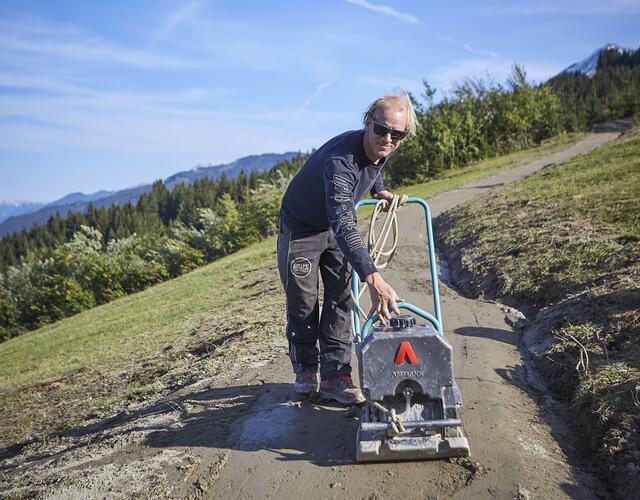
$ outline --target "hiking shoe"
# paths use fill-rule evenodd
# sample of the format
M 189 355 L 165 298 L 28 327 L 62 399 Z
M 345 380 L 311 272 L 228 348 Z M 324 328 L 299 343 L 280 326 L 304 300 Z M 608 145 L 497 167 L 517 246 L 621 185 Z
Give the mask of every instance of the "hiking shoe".
M 342 404 L 347 405 L 360 404 L 365 402 L 365 399 L 360 389 L 356 388 L 353 383 L 351 377 L 347 375 L 344 375 L 333 379 L 323 380 L 321 383 L 319 392 L 321 397 L 332 399 Z
M 313 371 L 303 371 L 300 373 L 296 374 L 296 378 L 294 384 L 294 389 L 297 394 L 310 394 L 318 390 L 317 372 Z

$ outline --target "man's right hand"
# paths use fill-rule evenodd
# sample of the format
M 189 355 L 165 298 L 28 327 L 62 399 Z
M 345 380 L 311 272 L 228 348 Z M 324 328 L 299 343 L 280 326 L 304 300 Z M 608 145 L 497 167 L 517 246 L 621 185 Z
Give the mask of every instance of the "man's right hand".
M 391 319 L 391 315 L 390 310 L 397 314 L 401 314 L 397 306 L 396 302 L 400 300 L 394 289 L 388 284 L 383 279 L 379 272 L 375 272 L 366 276 L 365 280 L 369 288 L 372 306 L 371 310 L 369 314 L 371 316 L 373 312 L 377 313 L 383 324 Z

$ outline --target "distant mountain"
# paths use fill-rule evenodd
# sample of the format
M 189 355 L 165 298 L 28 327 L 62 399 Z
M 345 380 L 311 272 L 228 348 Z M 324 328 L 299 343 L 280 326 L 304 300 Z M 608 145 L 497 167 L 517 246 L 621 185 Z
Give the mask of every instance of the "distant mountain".
M 41 202 L 16 201 L 12 201 L 0 202 L 0 222 L 1 222 L 12 216 L 17 216 L 36 211 L 46 204 Z
M 290 160 L 298 156 L 300 153 L 289 152 L 281 154 L 267 153 L 266 154 L 246 156 L 228 164 L 216 165 L 198 166 L 191 170 L 179 172 L 169 177 L 164 182 L 170 189 L 177 183 L 183 183 L 188 184 L 204 178 L 210 178 L 214 179 L 219 177 L 223 174 L 230 178 L 234 178 L 242 171 L 249 173 L 255 171 L 265 171 L 272 167 L 277 163 L 284 160 Z
M 619 56 L 632 55 L 634 51 L 632 49 L 624 48 L 612 43 L 610 43 L 595 51 L 589 56 L 581 61 L 578 62 L 571 65 L 558 74 L 571 73 L 580 73 L 592 78 L 598 69 L 603 63 L 603 59 L 614 60 L 619 59 Z
M 0 202 L 0 223 L 11 217 L 16 217 L 21 216 L 35 212 L 45 207 L 56 207 L 94 201 L 109 196 L 115 192 L 110 191 L 100 191 L 90 194 L 76 193 L 72 193 L 50 203 L 22 201 L 17 200 Z
M 145 185 L 114 192 L 111 194 L 102 198 L 84 199 L 87 197 L 91 198 L 93 195 L 84 195 L 80 193 L 64 196 L 61 200 L 69 199 L 73 201 L 70 203 L 59 204 L 58 201 L 46 205 L 36 211 L 19 216 L 13 216 L 8 218 L 0 224 L 0 238 L 7 234 L 14 233 L 26 228 L 29 228 L 36 224 L 45 224 L 49 218 L 57 213 L 64 214 L 71 212 L 84 212 L 91 202 L 98 208 L 110 206 L 114 204 L 124 205 L 127 202 L 136 203 L 140 195 L 150 190 L 151 185 Z
M 627 49 L 614 44 L 608 44 L 594 52 L 587 58 L 568 67 L 545 83 L 557 96 L 563 110 L 562 115 L 563 127 L 567 130 L 583 130 L 595 127 L 600 131 L 602 123 L 631 117 L 640 112 L 640 49 Z
M 0 220 L 0 238 L 5 235 L 31 227 L 36 224 L 45 224 L 49 218 L 57 213 L 65 214 L 69 212 L 84 212 L 91 201 L 97 208 L 110 206 L 114 204 L 123 205 L 128 202 L 136 203 L 141 194 L 151 191 L 151 184 L 146 184 L 114 192 L 108 191 L 99 191 L 93 194 L 73 193 L 46 205 L 42 204 L 32 210 L 26 210 L 18 214 L 12 214 Z M 254 171 L 264 171 L 271 168 L 280 161 L 292 159 L 301 153 L 288 152 L 280 154 L 271 153 L 244 157 L 227 164 L 198 166 L 191 170 L 176 173 L 163 180 L 170 190 L 177 184 L 182 183 L 189 184 L 204 178 L 217 178 L 224 174 L 228 177 L 233 178 L 243 171 L 248 174 Z
M 56 205 L 63 205 L 95 201 L 99 199 L 104 198 L 113 194 L 113 191 L 106 191 L 102 190 L 91 194 L 86 194 L 79 192 L 69 194 L 55 201 L 48 204 L 49 206 Z

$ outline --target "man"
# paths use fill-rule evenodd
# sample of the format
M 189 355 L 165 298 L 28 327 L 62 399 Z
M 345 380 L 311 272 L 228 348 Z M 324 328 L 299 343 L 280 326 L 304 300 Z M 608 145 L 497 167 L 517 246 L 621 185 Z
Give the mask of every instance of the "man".
M 298 394 L 307 394 L 318 389 L 317 371 L 320 364 L 320 395 L 348 405 L 365 402 L 361 391 L 353 385 L 351 377 L 351 309 L 353 303 L 350 290 L 351 267 L 369 286 L 372 308 L 384 320 L 390 319 L 390 310 L 400 314 L 396 304 L 398 297 L 393 288 L 384 281 L 369 255 L 356 226 L 355 204 L 369 191 L 373 197 L 391 201 L 394 195 L 384 188 L 380 174 L 390 154 L 397 149 L 408 134 L 415 134 L 417 120 L 409 99 L 406 95 L 384 95 L 372 103 L 363 115 L 364 130 L 345 132 L 327 142 L 310 157 L 289 184 L 282 201 L 277 252 L 280 277 L 286 293 L 287 307 L 287 334 L 290 358 L 296 375 L 294 387 Z M 318 272 L 323 277 L 324 299 L 321 314 L 318 299 Z

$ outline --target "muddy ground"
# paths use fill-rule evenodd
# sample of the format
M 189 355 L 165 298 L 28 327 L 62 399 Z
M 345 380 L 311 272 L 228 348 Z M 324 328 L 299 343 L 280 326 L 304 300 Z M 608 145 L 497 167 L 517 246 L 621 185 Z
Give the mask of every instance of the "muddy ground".
M 223 376 L 204 380 L 145 402 L 46 442 L 35 435 L 32 443 L 0 462 L 0 491 L 4 497 L 73 498 L 296 498 L 306 495 L 322 498 L 486 498 L 606 498 L 607 492 L 581 461 L 573 438 L 562 421 L 544 385 L 540 383 L 512 326 L 520 314 L 489 301 L 468 299 L 445 285 L 440 285 L 445 331 L 453 346 L 456 378 L 465 402 L 462 413 L 472 454 L 470 459 L 356 465 L 353 456 L 358 413 L 330 404 L 296 401 L 292 394 L 290 369 L 284 339 L 268 343 L 247 353 L 245 360 L 227 368 Z M 419 210 L 413 207 L 402 209 L 400 250 L 384 274 L 405 300 L 430 309 L 423 224 Z M 493 176 L 429 200 L 434 216 L 493 187 L 513 181 L 551 163 L 559 163 L 612 139 L 616 133 L 593 134 L 565 151 Z

